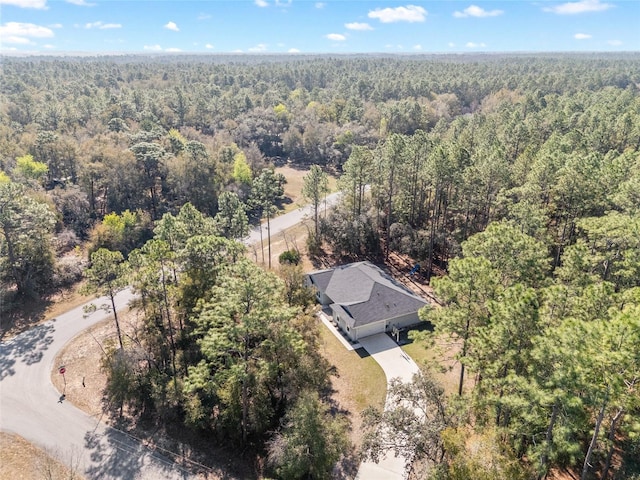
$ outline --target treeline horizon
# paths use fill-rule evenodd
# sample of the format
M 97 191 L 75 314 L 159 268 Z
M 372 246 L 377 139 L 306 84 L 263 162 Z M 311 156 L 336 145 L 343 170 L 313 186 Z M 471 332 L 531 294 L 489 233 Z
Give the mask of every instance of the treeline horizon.
M 272 471 L 291 479 L 309 474 L 309 466 L 286 470 L 299 445 L 293 424 L 327 417 L 326 372 L 304 365 L 305 382 L 288 391 L 282 362 L 295 364 L 297 349 L 316 359 L 315 335 L 302 312 L 305 294 L 296 290 L 302 272 L 290 271 L 284 282 L 239 259 L 235 240 L 245 233 L 248 219 L 276 216 L 283 180 L 272 171 L 275 164 L 314 169 L 304 194 L 316 204 L 325 190 L 327 171 L 338 174 L 344 201 L 318 222 L 307 243 L 309 254 L 322 258 L 329 251 L 336 260 L 380 259 L 396 252 L 417 262 L 445 308 L 421 312 L 435 326 L 435 342 L 449 337 L 459 344 L 459 398 L 445 398 L 431 381 L 417 384 L 425 396 L 415 401 L 442 406 L 436 430 L 415 420 L 411 446 L 431 478 L 467 478 L 487 465 L 466 450 L 465 438 L 473 435 L 493 462 L 485 478 L 543 478 L 555 468 L 582 472 L 582 478 L 637 478 L 639 353 L 637 347 L 640 288 L 640 54 L 615 54 L 471 55 L 460 58 L 345 56 L 228 61 L 175 56 L 105 59 L 4 59 L 0 76 L 0 291 L 5 309 L 73 284 L 86 274 L 90 253 L 116 264 L 134 265 L 136 288 L 146 296 L 146 325 L 137 357 L 123 344 L 109 356 L 113 403 L 247 445 L 272 458 Z M 241 299 L 224 295 L 232 285 L 250 285 L 261 304 L 239 317 Z M 371 413 L 372 424 L 386 423 L 391 432 L 394 419 Z M 157 271 L 166 271 L 166 290 L 158 289 Z M 244 388 L 249 377 L 256 389 L 252 398 Z M 252 353 L 237 354 L 244 338 Z M 247 279 L 253 274 L 264 282 L 256 287 Z M 436 266 L 447 275 L 431 279 Z M 345 432 L 338 418 L 334 431 Z M 272 351 L 261 342 L 276 342 Z M 243 320 L 232 329 L 231 318 Z

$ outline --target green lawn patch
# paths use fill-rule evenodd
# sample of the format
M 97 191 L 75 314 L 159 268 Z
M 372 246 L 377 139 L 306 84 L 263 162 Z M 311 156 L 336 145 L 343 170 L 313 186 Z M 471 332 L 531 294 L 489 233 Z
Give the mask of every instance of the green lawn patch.
M 369 406 L 382 408 L 386 397 L 386 378 L 382 369 L 372 357 L 352 350 L 348 351 L 328 329 L 323 324 L 320 328 L 321 336 L 321 352 L 336 368 L 337 375 L 332 379 L 333 388 L 336 392 L 336 398 L 343 407 L 359 413 Z

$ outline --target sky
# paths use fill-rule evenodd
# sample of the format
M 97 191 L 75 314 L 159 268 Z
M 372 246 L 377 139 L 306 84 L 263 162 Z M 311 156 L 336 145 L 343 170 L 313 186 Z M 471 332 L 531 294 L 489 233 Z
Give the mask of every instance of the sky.
M 0 0 L 0 53 L 146 53 L 173 52 L 210 53 L 404 53 L 640 51 L 640 0 L 512 1 L 448 0 L 433 1 L 305 0 L 203 0 L 193 1 L 163 0 Z

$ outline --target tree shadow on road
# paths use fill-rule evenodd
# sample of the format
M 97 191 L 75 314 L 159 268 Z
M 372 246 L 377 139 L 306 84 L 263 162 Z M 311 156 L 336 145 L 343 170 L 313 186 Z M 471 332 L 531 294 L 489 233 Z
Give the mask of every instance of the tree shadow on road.
M 18 362 L 22 362 L 28 365 L 38 363 L 42 358 L 44 352 L 53 341 L 53 332 L 55 328 L 53 323 L 46 323 L 28 330 L 8 341 L 0 344 L 0 381 L 9 376 L 12 376 L 15 372 L 14 366 Z
M 192 461 L 182 458 L 172 452 L 159 448 L 154 448 L 143 444 L 141 440 L 125 432 L 108 426 L 104 432 L 86 432 L 85 437 L 85 447 L 91 461 L 85 472 L 87 478 L 138 478 L 144 469 L 144 477 L 161 478 L 169 480 L 177 479 L 194 479 L 198 473 L 204 478 L 231 479 L 237 477 L 229 476 L 219 469 L 213 469 Z
M 0 305 L 0 315 L 0 340 L 10 337 L 16 336 L 28 330 L 45 319 L 45 313 L 47 309 L 51 304 L 51 300 L 36 298 L 26 298 L 21 300 L 19 299 L 9 303 L 9 305 Z
M 85 473 L 88 478 L 138 478 L 142 469 L 147 469 L 158 478 L 173 479 L 184 479 L 191 478 L 191 474 L 169 460 L 154 452 L 126 434 L 111 428 L 107 428 L 104 434 L 89 432 L 85 435 L 85 449 L 89 451 L 89 456 L 91 463 L 86 470 Z

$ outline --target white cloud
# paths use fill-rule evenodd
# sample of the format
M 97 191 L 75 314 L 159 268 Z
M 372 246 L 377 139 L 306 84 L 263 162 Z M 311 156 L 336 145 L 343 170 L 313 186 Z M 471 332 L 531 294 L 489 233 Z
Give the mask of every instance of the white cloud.
M 122 28 L 121 24 L 108 23 L 106 24 L 101 21 L 98 21 L 94 22 L 85 24 L 84 28 L 86 29 L 90 29 L 95 28 L 103 30 L 108 29 L 115 29 Z
M 267 50 L 267 45 L 262 43 L 248 49 L 249 52 L 263 52 Z
M 377 9 L 369 12 L 368 17 L 377 19 L 383 23 L 390 23 L 404 21 L 412 23 L 415 22 L 423 22 L 428 13 L 423 7 L 412 5 L 407 5 L 394 8 Z
M 334 41 L 342 41 L 346 40 L 346 36 L 341 34 L 333 33 L 331 33 L 324 36 L 328 39 Z
M 346 28 L 351 30 L 362 31 L 373 30 L 373 27 L 372 27 L 367 23 L 351 22 L 353 23 L 346 23 L 345 26 Z
M 455 47 L 455 43 L 451 42 L 450 43 L 449 41 L 448 46 L 451 48 Z
M 165 28 L 172 31 L 179 32 L 179 29 L 176 23 L 172 21 L 169 21 L 168 23 L 164 25 L 164 29 Z
M 613 5 L 608 3 L 601 3 L 600 0 L 581 0 L 577 2 L 570 2 L 550 7 L 543 8 L 543 11 L 549 12 L 562 15 L 569 15 L 582 13 L 603 11 L 613 7 Z
M 488 11 L 478 6 L 474 5 L 471 5 L 462 11 L 455 11 L 453 16 L 457 18 L 472 17 L 476 17 L 480 18 L 498 16 L 503 14 L 505 12 L 502 10 L 492 10 Z
M 5 24 L 0 26 L 0 43 L 19 44 L 33 44 L 31 38 L 49 38 L 54 37 L 54 32 L 49 28 L 30 23 L 12 22 L 8 22 Z
M 183 51 L 179 48 L 175 48 L 171 47 L 173 48 L 166 48 L 165 51 L 167 52 L 174 53 L 178 52 L 182 52 Z
M 96 5 L 96 3 L 90 3 L 85 1 L 87 0 L 65 0 L 66 2 L 74 5 L 81 6 L 91 7 Z
M 288 51 L 288 53 L 300 53 L 300 50 L 295 48 L 290 48 Z
M 279 7 L 287 7 L 291 5 L 292 4 L 292 0 L 275 0 L 275 5 Z
M 323 9 L 326 5 L 326 3 L 322 2 L 316 2 L 315 4 L 315 8 L 319 9 Z M 294 53 L 298 53 L 296 52 L 291 52 Z
M 15 47 L 7 47 L 3 45 L 0 45 L 0 51 L 16 51 L 19 50 Z
M 481 43 L 469 42 L 464 45 L 468 48 L 479 48 L 486 47 L 486 45 L 485 43 Z
M 212 18 L 212 15 L 204 13 L 200 13 L 197 17 L 197 20 L 201 21 L 203 20 L 207 20 Z
M 416 50 L 422 50 L 422 45 L 418 44 L 417 44 L 413 46 L 413 49 Z
M 265 0 L 255 0 L 255 5 L 257 5 L 259 7 L 265 7 L 269 6 L 268 2 Z
M 11 36 L 3 37 L 5 36 L 1 37 L 3 43 L 14 44 L 34 44 L 34 42 L 27 38 L 25 37 Z
M 16 6 L 22 8 L 44 9 L 48 9 L 46 4 L 46 0 L 0 0 L 0 4 Z
M 145 50 L 150 51 L 161 51 L 162 49 L 162 47 L 161 46 L 156 44 L 157 45 L 146 45 L 142 48 Z
M 205 46 L 205 48 L 209 49 L 213 49 L 215 48 L 214 45 L 213 45 L 209 43 L 208 42 Z
M 620 46 L 624 43 L 622 41 L 618 40 L 609 40 L 607 43 L 612 46 Z
M 53 45 L 49 44 L 46 44 L 42 46 L 46 49 L 53 49 L 57 48 Z
M 59 23 L 54 24 L 48 25 L 49 28 L 53 28 L 58 29 L 63 28 L 63 25 Z
M 231 52 L 233 53 L 243 53 L 243 50 L 241 49 L 236 49 Z
M 583 33 L 576 33 L 574 36 L 575 39 L 580 40 L 584 40 L 592 38 L 592 35 Z

